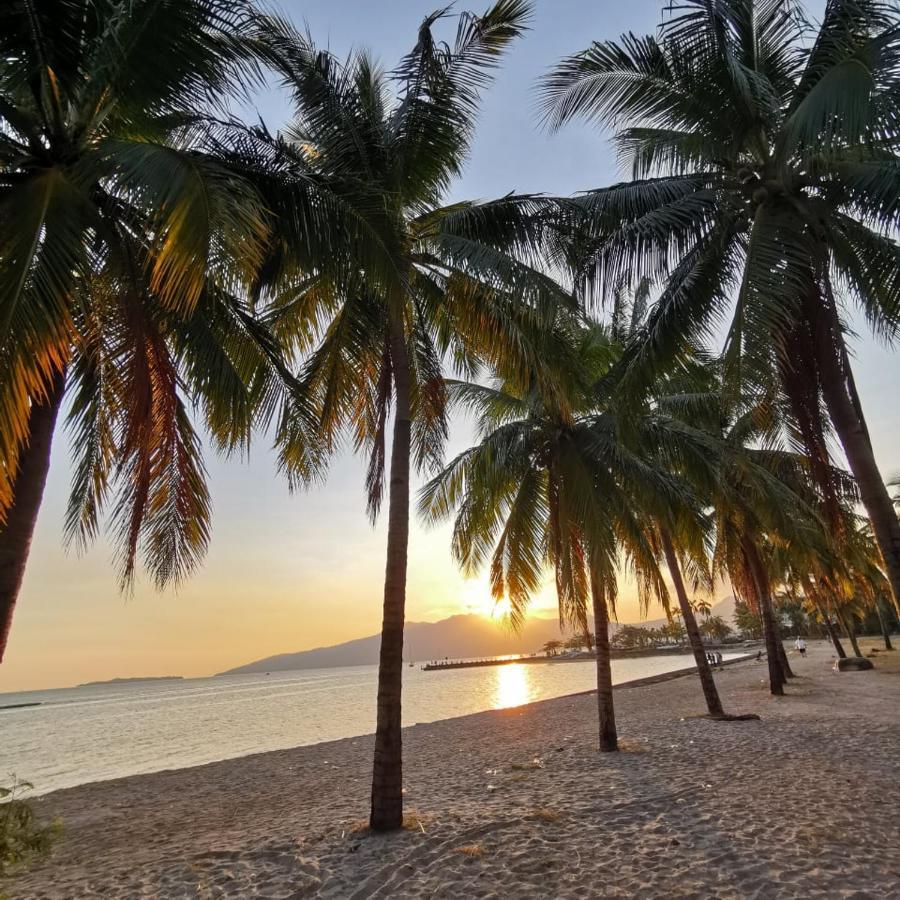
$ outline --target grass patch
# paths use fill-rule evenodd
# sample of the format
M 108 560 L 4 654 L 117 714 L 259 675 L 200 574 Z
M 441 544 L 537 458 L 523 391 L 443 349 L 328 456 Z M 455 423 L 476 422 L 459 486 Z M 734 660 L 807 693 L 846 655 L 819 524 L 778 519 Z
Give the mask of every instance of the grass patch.
M 426 829 L 425 826 L 431 824 L 434 820 L 434 816 L 421 813 L 417 810 L 413 809 L 406 812 L 403 817 L 402 827 L 406 830 L 416 830 L 425 833 Z
M 473 859 L 479 859 L 486 855 L 486 851 L 483 844 L 479 843 L 473 843 L 456 848 L 456 852 Z
M 548 823 L 556 823 L 560 822 L 562 818 L 562 814 L 555 810 L 548 808 L 538 808 L 528 817 L 532 819 Z
M 404 814 L 401 827 L 403 830 L 418 831 L 426 834 L 426 826 L 434 821 L 436 817 L 424 814 L 414 809 L 408 811 Z M 344 828 L 342 835 L 358 835 L 370 833 L 369 821 L 366 819 L 359 819 L 352 822 Z

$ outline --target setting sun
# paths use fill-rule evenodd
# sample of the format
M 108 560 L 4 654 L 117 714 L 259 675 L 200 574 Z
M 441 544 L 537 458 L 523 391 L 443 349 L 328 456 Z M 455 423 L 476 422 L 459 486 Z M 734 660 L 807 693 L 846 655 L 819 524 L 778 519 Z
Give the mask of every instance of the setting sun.
M 510 603 L 506 597 L 498 601 L 491 596 L 490 589 L 486 582 L 481 580 L 470 580 L 465 583 L 464 594 L 462 602 L 465 612 L 479 615 L 488 618 L 500 620 L 510 612 Z

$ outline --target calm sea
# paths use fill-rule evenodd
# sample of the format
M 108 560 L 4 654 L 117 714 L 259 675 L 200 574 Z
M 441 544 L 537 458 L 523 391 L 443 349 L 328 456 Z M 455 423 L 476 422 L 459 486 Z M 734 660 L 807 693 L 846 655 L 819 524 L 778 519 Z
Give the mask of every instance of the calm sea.
M 10 773 L 34 783 L 36 793 L 117 777 L 201 764 L 243 755 L 372 733 L 375 723 L 376 667 L 357 667 L 96 686 L 0 695 L 0 705 L 40 701 L 41 706 L 0 711 L 0 785 Z M 414 667 L 404 668 L 404 724 L 411 725 L 588 690 L 595 686 L 595 667 L 592 661 L 549 664 L 517 664 L 495 667 L 426 672 Z M 613 661 L 613 679 L 619 683 L 692 666 L 690 655 L 672 655 Z

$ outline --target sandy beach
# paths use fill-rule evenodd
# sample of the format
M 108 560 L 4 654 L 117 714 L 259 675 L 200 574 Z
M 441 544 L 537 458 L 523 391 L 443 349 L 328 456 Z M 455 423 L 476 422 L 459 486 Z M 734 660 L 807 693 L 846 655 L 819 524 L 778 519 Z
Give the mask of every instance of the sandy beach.
M 896 808 L 900 779 L 900 674 L 885 671 L 833 673 L 831 649 L 823 643 L 812 643 L 806 659 L 790 656 L 797 675 L 784 698 L 772 698 L 766 690 L 764 665 L 753 661 L 729 667 L 716 675 L 728 711 L 759 713 L 761 721 L 721 723 L 703 719 L 700 689 L 693 677 L 615 691 L 624 753 L 603 755 L 596 753 L 594 697 L 577 695 L 410 728 L 405 733 L 407 829 L 391 836 L 370 836 L 366 829 L 371 739 L 350 739 L 59 791 L 39 801 L 41 815 L 60 815 L 67 831 L 51 860 L 2 886 L 12 898 L 423 897 L 707 897 L 900 897 L 900 819 Z

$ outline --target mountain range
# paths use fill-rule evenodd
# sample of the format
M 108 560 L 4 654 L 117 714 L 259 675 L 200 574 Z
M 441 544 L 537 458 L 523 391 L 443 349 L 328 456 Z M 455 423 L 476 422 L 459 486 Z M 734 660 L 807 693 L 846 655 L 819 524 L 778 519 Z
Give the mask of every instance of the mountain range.
M 549 641 L 566 637 L 560 630 L 558 618 L 529 618 L 518 633 L 512 632 L 496 621 L 474 614 L 460 614 L 435 622 L 407 622 L 405 628 L 405 659 L 412 661 L 425 661 L 444 658 L 467 658 L 535 652 Z M 332 646 L 276 655 L 234 668 L 220 674 L 224 675 L 376 664 L 379 656 L 380 635 L 376 634 Z M 729 596 L 712 606 L 712 614 L 720 616 L 731 624 L 735 600 Z M 657 627 L 666 623 L 665 618 L 635 623 L 643 627 Z M 610 627 L 613 634 L 619 626 L 615 624 Z

